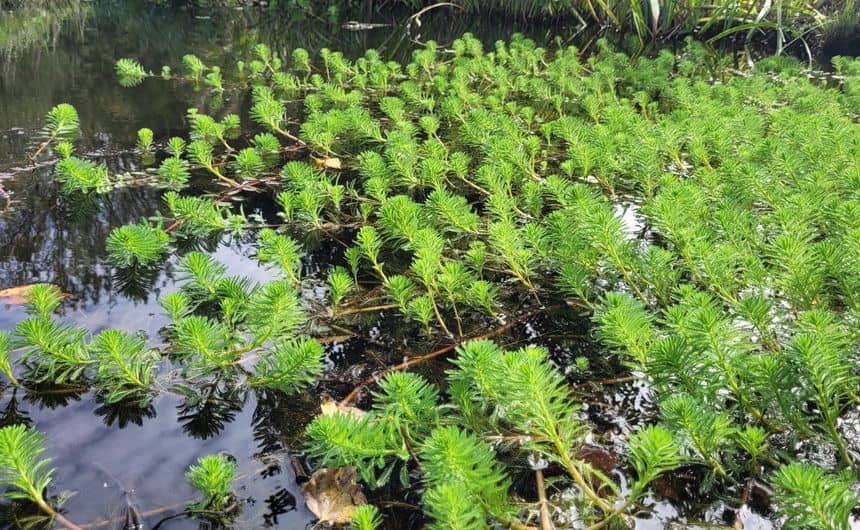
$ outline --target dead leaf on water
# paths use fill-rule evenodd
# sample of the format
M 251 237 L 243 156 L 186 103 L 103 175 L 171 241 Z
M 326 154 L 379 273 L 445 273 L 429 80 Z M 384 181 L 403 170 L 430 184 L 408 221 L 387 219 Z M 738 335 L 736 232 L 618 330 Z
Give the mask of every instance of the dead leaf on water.
M 335 524 L 350 524 L 356 508 L 368 502 L 360 487 L 356 482 L 356 471 L 354 467 L 345 467 L 343 468 L 322 468 L 313 473 L 310 479 L 303 487 L 304 496 L 308 509 L 317 516 L 320 522 Z
M 342 167 L 341 160 L 338 158 L 318 158 L 314 157 L 314 160 L 318 169 L 341 169 Z
M 32 289 L 37 284 L 26 284 L 1 290 L 0 291 L 0 304 L 19 305 L 27 303 L 27 296 Z M 69 296 L 64 292 L 63 297 Z
M 321 407 L 322 415 L 325 416 L 329 416 L 333 415 L 337 412 L 344 414 L 351 415 L 359 418 L 366 415 L 366 411 L 360 409 L 355 407 L 337 404 L 339 403 L 329 396 L 325 395 L 322 399 Z

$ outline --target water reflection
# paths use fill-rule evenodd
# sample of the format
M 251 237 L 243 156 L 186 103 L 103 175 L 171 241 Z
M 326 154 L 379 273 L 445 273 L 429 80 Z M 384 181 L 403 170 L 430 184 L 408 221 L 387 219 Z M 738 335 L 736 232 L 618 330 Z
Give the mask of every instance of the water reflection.
M 23 52 L 35 47 L 55 49 L 60 36 L 64 33 L 82 33 L 91 12 L 89 5 L 78 0 L 53 0 L 47 1 L 31 0 L 19 1 L 3 0 L 0 5 L 0 65 L 9 63 Z
M 79 402 L 87 389 L 77 387 L 61 385 L 55 385 L 43 383 L 31 384 L 25 381 L 25 400 L 40 409 L 54 409 L 67 407 L 74 402 Z
M 131 425 L 143 426 L 144 420 L 153 419 L 156 415 L 156 411 L 152 403 L 142 404 L 138 401 L 132 400 L 127 400 L 114 403 L 108 403 L 104 401 L 102 397 L 97 395 L 95 401 L 99 406 L 94 409 L 94 414 L 101 416 L 106 426 L 111 428 L 115 425 L 121 429 Z
M 112 285 L 115 290 L 130 300 L 139 301 L 146 301 L 152 292 L 157 279 L 159 278 L 161 271 L 160 267 L 156 266 L 141 266 L 137 265 L 129 268 L 120 268 L 115 270 L 112 277 Z
M 248 396 L 248 391 L 244 388 L 237 385 L 237 380 L 220 377 L 213 381 L 201 384 L 197 384 L 193 387 L 186 386 L 174 388 L 185 396 L 184 401 L 178 405 L 178 420 L 182 423 L 183 431 L 190 436 L 203 440 L 216 436 L 230 423 L 235 419 L 237 413 L 241 412 Z
M 27 411 L 21 408 L 21 404 L 17 396 L 17 389 L 13 389 L 10 396 L 0 415 L 0 427 L 21 424 L 29 426 L 33 423 Z
M 277 527 L 279 522 L 278 517 L 289 512 L 296 510 L 296 497 L 286 489 L 282 488 L 265 499 L 265 503 L 267 510 L 263 515 L 264 526 L 268 528 Z

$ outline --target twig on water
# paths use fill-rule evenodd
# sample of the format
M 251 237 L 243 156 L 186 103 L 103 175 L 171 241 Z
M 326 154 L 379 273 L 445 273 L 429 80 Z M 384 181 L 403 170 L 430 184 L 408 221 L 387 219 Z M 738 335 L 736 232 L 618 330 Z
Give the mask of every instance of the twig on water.
M 356 335 L 350 334 L 348 335 L 340 335 L 317 338 L 317 341 L 323 344 L 336 343 L 344 342 L 351 339 Z
M 630 375 L 626 376 L 594 381 L 588 381 L 574 385 L 572 389 L 579 390 L 591 386 L 604 386 L 628 383 L 638 379 L 635 375 Z
M 116 523 L 123 522 L 126 520 L 124 515 L 102 521 L 70 527 L 66 523 L 60 522 L 67 526 L 58 530 L 90 530 L 100 528 L 108 527 Z M 185 502 L 168 506 L 161 507 L 144 512 L 138 514 L 143 518 L 147 518 L 183 508 L 184 506 L 195 501 L 192 499 Z
M 413 23 L 419 28 L 421 25 L 420 17 L 429 11 L 441 7 L 452 7 L 462 11 L 464 9 L 461 5 L 450 2 L 438 2 L 422 9 L 408 17 L 405 26 L 405 33 L 415 42 L 420 44 L 420 35 L 416 35 L 413 39 L 411 32 L 411 27 Z
M 491 338 L 499 335 L 509 330 L 518 323 L 551 308 L 542 307 L 528 312 L 489 332 L 477 336 L 465 337 L 446 346 L 427 354 L 413 357 L 402 363 L 390 367 L 378 373 L 362 382 L 353 389 L 340 403 L 341 406 L 346 406 L 357 396 L 361 389 L 366 386 L 374 384 L 384 376 L 392 372 L 406 369 L 423 362 L 437 358 L 453 350 L 464 343 L 473 340 L 482 340 Z
M 390 309 L 394 309 L 400 307 L 398 304 L 385 304 L 381 305 L 366 307 L 361 307 L 349 309 L 346 309 L 342 311 L 338 311 L 335 316 L 338 317 L 369 312 L 381 311 Z

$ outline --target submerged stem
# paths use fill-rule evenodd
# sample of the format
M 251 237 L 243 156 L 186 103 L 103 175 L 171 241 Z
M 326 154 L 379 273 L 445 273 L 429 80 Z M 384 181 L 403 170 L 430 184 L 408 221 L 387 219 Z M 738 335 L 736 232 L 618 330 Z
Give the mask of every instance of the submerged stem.
M 68 530 L 84 530 L 81 526 L 77 525 L 69 520 L 43 500 L 39 500 L 37 503 L 42 510 L 50 517 L 57 520 L 61 524 Z

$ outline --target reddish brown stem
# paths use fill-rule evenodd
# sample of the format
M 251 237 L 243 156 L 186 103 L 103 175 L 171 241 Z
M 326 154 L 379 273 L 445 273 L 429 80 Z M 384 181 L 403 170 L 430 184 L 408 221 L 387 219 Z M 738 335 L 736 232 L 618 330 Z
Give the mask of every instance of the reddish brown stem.
M 50 145 L 54 139 L 53 135 L 52 137 L 47 140 L 40 145 L 36 151 L 32 154 L 28 154 L 28 158 L 33 165 L 36 165 L 38 156 L 42 153 L 42 151 Z
M 323 337 L 315 339 L 319 342 L 323 344 L 344 342 L 350 339 L 356 335 L 341 335 Z
M 627 383 L 637 380 L 636 376 L 625 376 L 614 378 L 595 381 L 589 381 L 572 386 L 575 390 L 579 390 L 592 385 L 604 386 Z
M 175 220 L 172 224 L 168 226 L 165 230 L 166 234 L 171 232 L 177 228 L 183 223 L 190 218 L 188 217 L 190 216 L 186 216 Z
M 4 188 L 2 184 L 0 184 L 0 197 L 5 198 L 5 205 L 1 211 L 0 209 L 0 215 L 6 212 L 10 208 L 11 204 L 11 194 Z
M 350 309 L 339 311 L 334 315 L 337 317 L 341 317 L 349 315 L 393 309 L 400 307 L 398 304 L 385 304 L 383 305 L 374 306 L 366 307 L 362 307 Z

